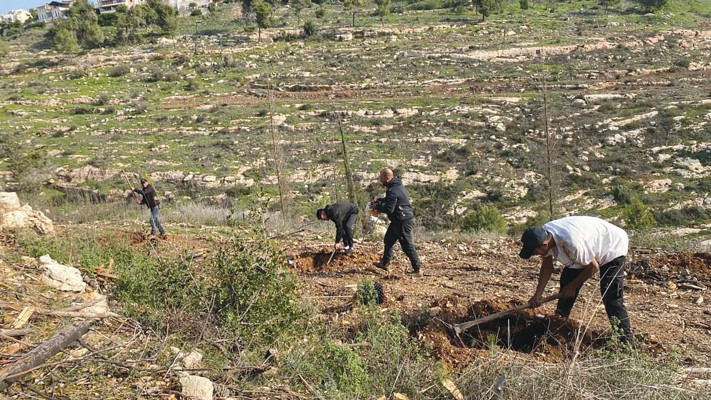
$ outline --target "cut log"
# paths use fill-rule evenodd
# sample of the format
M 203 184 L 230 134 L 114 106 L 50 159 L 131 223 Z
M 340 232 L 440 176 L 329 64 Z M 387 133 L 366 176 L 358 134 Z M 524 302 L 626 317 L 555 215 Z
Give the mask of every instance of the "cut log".
M 11 383 L 20 380 L 23 375 L 46 362 L 50 358 L 83 336 L 89 329 L 89 323 L 85 321 L 79 321 L 64 329 L 55 334 L 52 338 L 40 344 L 17 361 L 11 367 L 0 376 L 0 391 L 4 391 Z
M 11 325 L 11 329 L 20 329 L 25 327 L 29 321 L 31 317 L 36 310 L 33 306 L 28 306 L 23 308 L 23 309 L 15 320 Z

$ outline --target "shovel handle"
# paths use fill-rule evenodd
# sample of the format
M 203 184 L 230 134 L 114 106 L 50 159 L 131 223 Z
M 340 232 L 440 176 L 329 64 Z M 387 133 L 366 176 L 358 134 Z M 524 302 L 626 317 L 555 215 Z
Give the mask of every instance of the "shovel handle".
M 521 305 L 501 311 L 500 312 L 471 321 L 459 324 L 455 324 L 453 327 L 456 334 L 458 335 L 462 332 L 474 326 L 487 322 L 521 311 L 525 309 L 530 308 L 530 303 L 527 302 Z M 539 304 L 543 304 L 562 297 L 560 292 L 553 295 L 544 298 L 540 300 Z

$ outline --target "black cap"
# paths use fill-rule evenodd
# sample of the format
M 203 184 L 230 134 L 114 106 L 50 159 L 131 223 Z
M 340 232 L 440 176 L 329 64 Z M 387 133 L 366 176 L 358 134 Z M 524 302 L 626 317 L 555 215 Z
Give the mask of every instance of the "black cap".
M 143 184 L 143 183 L 147 183 L 147 180 L 145 179 L 140 179 L 140 183 Z
M 321 212 L 325 211 L 325 209 L 318 209 L 316 212 L 317 219 L 321 220 Z
M 544 242 L 547 237 L 547 233 L 543 228 L 539 227 L 533 227 L 525 230 L 521 238 L 522 245 L 522 249 L 519 254 L 520 257 L 524 259 L 529 259 L 533 254 L 536 248 L 540 247 Z

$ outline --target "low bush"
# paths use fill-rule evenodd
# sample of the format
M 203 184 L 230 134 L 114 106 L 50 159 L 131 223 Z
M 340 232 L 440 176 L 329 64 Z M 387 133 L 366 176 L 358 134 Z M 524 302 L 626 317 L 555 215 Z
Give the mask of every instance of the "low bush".
M 637 195 L 636 191 L 628 186 L 621 185 L 617 185 L 612 188 L 612 195 L 615 201 L 619 204 L 623 205 L 630 204 Z
M 441 0 L 421 0 L 423 1 L 414 2 L 408 5 L 408 10 L 431 10 L 447 8 L 446 7 L 445 1 Z
M 623 213 L 626 224 L 626 227 L 634 230 L 645 231 L 653 227 L 656 223 L 653 215 L 647 206 L 642 201 L 635 197 L 631 201 L 625 208 Z
M 499 210 L 495 207 L 484 204 L 477 204 L 471 212 L 468 213 L 462 221 L 460 227 L 462 231 L 469 232 L 490 232 L 505 233 L 506 229 L 506 222 Z
M 128 65 L 122 64 L 110 68 L 107 72 L 108 77 L 120 77 L 125 75 L 129 73 L 130 72 L 130 68 Z
M 653 215 L 654 219 L 661 225 L 666 226 L 693 226 L 708 223 L 711 218 L 711 213 L 702 207 L 694 206 L 696 207 L 690 207 L 665 211 L 654 212 Z
M 308 21 L 304 24 L 303 29 L 304 34 L 307 38 L 312 36 L 316 33 L 318 29 L 316 25 L 316 24 L 311 21 Z

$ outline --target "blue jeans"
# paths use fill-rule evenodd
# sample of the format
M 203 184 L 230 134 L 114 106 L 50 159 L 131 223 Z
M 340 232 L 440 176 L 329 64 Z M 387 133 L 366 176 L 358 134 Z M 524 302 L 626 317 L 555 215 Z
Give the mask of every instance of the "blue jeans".
M 159 231 L 161 234 L 165 234 L 165 231 L 158 219 L 158 213 L 159 209 L 158 206 L 157 206 L 150 208 L 151 214 L 150 222 L 151 228 L 151 235 L 155 235 L 155 229 L 157 225 Z

